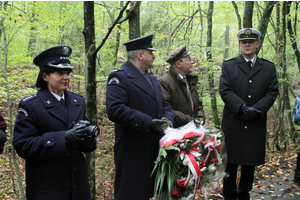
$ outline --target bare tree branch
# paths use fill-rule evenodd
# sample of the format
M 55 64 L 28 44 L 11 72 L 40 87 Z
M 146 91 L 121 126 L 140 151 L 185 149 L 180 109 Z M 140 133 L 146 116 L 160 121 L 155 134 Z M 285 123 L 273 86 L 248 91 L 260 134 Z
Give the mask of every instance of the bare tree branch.
M 120 12 L 119 15 L 111 26 L 111 27 L 108 28 L 108 31 L 101 43 L 93 52 L 92 54 L 97 54 L 99 50 L 100 50 L 105 43 L 107 39 L 112 31 L 116 24 L 118 24 L 118 23 L 127 7 L 130 3 L 130 1 L 127 1 L 125 5 Z

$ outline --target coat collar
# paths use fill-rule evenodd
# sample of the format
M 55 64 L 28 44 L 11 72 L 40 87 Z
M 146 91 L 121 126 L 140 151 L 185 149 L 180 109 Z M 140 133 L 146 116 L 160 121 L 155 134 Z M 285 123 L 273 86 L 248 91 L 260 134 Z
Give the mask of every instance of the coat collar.
M 264 63 L 263 60 L 258 57 L 257 56 L 256 61 L 253 67 L 252 68 L 251 73 L 248 67 L 248 65 L 245 60 L 243 56 L 244 55 L 239 55 L 241 56 L 237 57 L 237 63 L 238 67 L 239 67 L 246 73 L 250 75 L 250 77 L 257 73 L 259 71 L 264 67 Z
M 64 109 L 58 100 L 52 95 L 48 89 L 40 89 L 37 94 L 40 98 L 45 107 L 51 115 L 52 115 L 65 123 L 69 126 L 69 128 L 73 126 L 73 122 L 76 122 L 81 109 L 82 109 L 80 106 L 78 101 L 74 94 L 69 91 L 65 90 L 64 92 L 66 105 L 68 109 L 68 113 L 66 113 Z
M 129 61 L 127 61 L 121 67 L 124 71 L 126 75 L 131 81 L 134 84 L 142 90 L 148 94 L 153 98 L 155 98 L 155 95 L 152 87 L 146 78 L 138 68 Z M 151 74 L 150 78 L 150 80 L 153 85 L 153 77 Z
M 191 74 L 190 74 L 186 76 L 187 80 L 188 81 L 190 85 L 197 85 L 198 81 L 198 76 Z M 178 74 L 173 67 L 170 67 L 169 72 L 170 75 L 178 80 L 182 82 L 184 82 Z

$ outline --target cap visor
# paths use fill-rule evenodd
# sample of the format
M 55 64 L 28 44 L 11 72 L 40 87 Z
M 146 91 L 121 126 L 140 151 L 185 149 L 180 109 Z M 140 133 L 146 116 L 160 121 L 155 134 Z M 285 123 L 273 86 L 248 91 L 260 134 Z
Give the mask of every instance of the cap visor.
M 258 38 L 240 38 L 239 40 L 241 41 L 242 40 L 256 40 Z
M 60 69 L 71 69 L 75 68 L 67 63 L 60 64 L 62 63 L 58 64 L 54 64 L 48 63 L 47 66 Z
M 148 50 L 152 51 L 156 51 L 156 49 L 152 48 L 145 48 Z
M 186 52 L 186 53 L 181 56 L 181 57 L 185 57 L 191 54 L 191 52 Z

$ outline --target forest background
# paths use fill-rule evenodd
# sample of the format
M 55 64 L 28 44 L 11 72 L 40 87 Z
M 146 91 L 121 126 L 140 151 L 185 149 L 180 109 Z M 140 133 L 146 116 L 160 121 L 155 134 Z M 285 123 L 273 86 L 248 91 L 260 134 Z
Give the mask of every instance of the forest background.
M 107 77 L 111 71 L 120 67 L 126 60 L 126 50 L 123 43 L 131 39 L 150 34 L 154 34 L 153 44 L 156 49 L 153 73 L 159 78 L 168 71 L 169 66 L 164 60 L 170 52 L 181 45 L 186 44 L 196 62 L 194 66 L 194 72 L 199 78 L 199 96 L 203 102 L 207 118 L 206 125 L 220 127 L 223 108 L 223 103 L 218 92 L 219 77 L 223 60 L 239 55 L 239 46 L 236 34 L 239 29 L 246 27 L 252 27 L 261 31 L 262 35 L 261 44 L 257 52 L 258 56 L 269 60 L 275 63 L 279 82 L 280 93 L 275 103 L 268 113 L 268 140 L 266 148 L 269 153 L 288 150 L 298 148 L 293 144 L 298 142 L 298 133 L 293 123 L 291 111 L 299 90 L 298 84 L 300 65 L 300 54 L 298 48 L 300 38 L 297 34 L 299 23 L 299 2 L 275 1 L 156 1 L 131 2 L 113 1 L 99 2 L 85 1 L 0 1 L 0 8 L 0 81 L 0 109 L 9 126 L 7 131 L 8 137 L 4 154 L 0 155 L 0 199 L 25 199 L 25 162 L 15 152 L 11 144 L 13 127 L 17 112 L 18 103 L 22 98 L 36 93 L 35 82 L 40 69 L 32 63 L 33 58 L 40 52 L 52 46 L 61 45 L 68 45 L 74 50 L 70 58 L 74 69 L 70 86 L 70 90 L 85 96 L 87 103 L 87 117 L 101 128 L 101 134 L 98 140 L 98 148 L 94 153 L 85 154 L 89 165 L 89 177 L 93 199 L 113 199 L 114 164 L 113 159 L 114 132 L 113 123 L 108 120 L 105 109 L 105 94 Z

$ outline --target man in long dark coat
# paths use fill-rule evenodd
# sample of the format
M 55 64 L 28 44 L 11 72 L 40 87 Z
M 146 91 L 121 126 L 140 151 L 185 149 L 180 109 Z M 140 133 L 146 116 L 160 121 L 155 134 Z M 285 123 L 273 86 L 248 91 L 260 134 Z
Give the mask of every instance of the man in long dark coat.
M 160 125 L 167 121 L 161 118 L 165 117 L 173 123 L 173 115 L 171 107 L 164 98 L 156 77 L 149 73 L 148 69 L 153 68 L 153 61 L 156 57 L 153 55 L 152 40 L 153 34 L 140 38 L 134 39 L 124 44 L 126 46 L 128 57 L 128 61 L 123 64 L 120 69 L 113 71 L 109 76 L 107 84 L 106 101 L 107 112 L 109 119 L 115 122 L 115 138 L 114 155 L 116 171 L 114 191 L 115 200 L 149 200 L 154 194 L 154 185 L 155 175 L 151 177 L 151 173 L 153 169 L 155 161 L 158 155 L 159 145 L 159 140 L 163 135 Z
M 223 193 L 225 200 L 246 200 L 250 199 L 249 192 L 252 188 L 255 166 L 264 164 L 265 160 L 266 126 L 267 116 L 267 112 L 273 104 L 278 94 L 278 83 L 276 73 L 275 65 L 271 62 L 267 60 L 258 58 L 255 52 L 259 45 L 259 39 L 261 34 L 258 30 L 251 28 L 247 28 L 240 30 L 237 34 L 239 41 L 242 55 L 223 62 L 222 71 L 220 78 L 219 92 L 225 104 L 223 114 L 222 126 L 225 136 L 225 141 L 228 157 L 228 161 L 226 169 L 227 176 L 224 180 Z M 236 183 L 237 165 L 241 165 L 241 176 L 238 189 Z
M 169 102 L 172 107 L 173 112 L 174 116 L 174 128 L 182 126 L 194 120 L 195 124 L 204 124 L 205 118 L 202 102 L 199 98 L 198 91 L 197 93 L 198 76 L 191 74 L 193 70 L 193 61 L 190 57 L 190 52 L 186 50 L 186 45 L 182 45 L 177 48 L 167 57 L 166 61 L 171 65 L 168 74 L 166 74 L 159 79 L 160 84 L 165 98 Z

